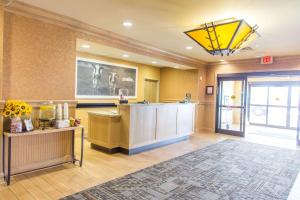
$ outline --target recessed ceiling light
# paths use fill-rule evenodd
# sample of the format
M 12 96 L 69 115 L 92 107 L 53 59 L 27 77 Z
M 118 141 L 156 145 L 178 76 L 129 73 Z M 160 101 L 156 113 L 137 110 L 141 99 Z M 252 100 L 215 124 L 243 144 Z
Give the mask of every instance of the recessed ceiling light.
M 152 64 L 157 64 L 157 61 L 152 61 Z
M 224 62 L 226 60 L 221 59 L 220 62 Z
M 127 54 L 123 54 L 122 57 L 127 58 L 130 56 Z
M 191 46 L 188 46 L 184 47 L 188 50 L 190 50 L 194 48 Z
M 91 46 L 87 44 L 82 44 L 81 47 L 87 49 L 89 49 Z
M 179 67 L 178 66 L 174 66 L 174 68 L 178 69 Z
M 124 21 L 123 24 L 124 27 L 131 27 L 133 25 L 132 22 L 128 21 Z

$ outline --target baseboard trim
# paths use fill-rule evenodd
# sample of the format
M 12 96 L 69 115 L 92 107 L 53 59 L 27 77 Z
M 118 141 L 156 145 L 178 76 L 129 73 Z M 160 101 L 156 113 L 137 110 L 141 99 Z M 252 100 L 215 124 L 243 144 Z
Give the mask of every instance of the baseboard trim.
M 132 155 L 146 151 L 161 147 L 165 146 L 182 141 L 187 140 L 189 139 L 189 135 L 185 136 L 184 136 L 177 138 L 167 140 L 152 144 L 147 145 L 140 147 L 129 149 L 124 148 L 120 147 L 112 148 L 108 148 L 91 143 L 91 148 L 107 153 L 111 154 L 120 152 L 128 155 Z
M 151 150 L 156 148 L 165 146 L 182 141 L 190 139 L 189 138 L 189 136 L 185 136 L 177 138 L 176 138 L 160 142 L 152 144 L 151 144 L 144 146 L 130 149 L 126 149 L 122 148 L 122 152 L 129 155 L 132 155 L 146 151 Z
M 111 154 L 120 152 L 123 150 L 119 147 L 113 148 L 107 148 L 102 146 L 96 145 L 98 144 L 91 143 L 91 148 L 96 150 L 103 151 L 103 152 Z
M 202 128 L 198 130 L 198 133 L 215 133 L 214 129 L 210 128 Z

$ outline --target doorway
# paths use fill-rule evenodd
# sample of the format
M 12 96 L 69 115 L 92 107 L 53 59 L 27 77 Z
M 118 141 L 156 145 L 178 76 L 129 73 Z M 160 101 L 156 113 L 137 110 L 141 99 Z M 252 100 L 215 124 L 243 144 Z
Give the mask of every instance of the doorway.
M 159 91 L 158 80 L 149 79 L 145 79 L 144 84 L 144 100 L 145 100 L 151 103 L 157 103 L 159 98 Z
M 217 94 L 216 117 L 216 132 L 244 137 L 245 136 L 254 136 L 270 137 L 279 139 L 292 141 L 300 144 L 299 121 L 300 84 L 300 71 L 287 72 L 257 73 L 219 75 L 217 79 L 218 83 Z
M 245 136 L 245 116 L 246 100 L 245 96 L 246 92 L 246 77 L 218 77 L 217 105 L 217 109 L 216 132 L 228 134 L 238 136 Z

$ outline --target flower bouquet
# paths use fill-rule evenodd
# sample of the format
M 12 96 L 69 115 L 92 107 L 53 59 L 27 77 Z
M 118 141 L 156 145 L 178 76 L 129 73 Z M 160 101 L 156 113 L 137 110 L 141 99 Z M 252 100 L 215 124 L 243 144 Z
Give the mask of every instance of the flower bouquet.
M 32 111 L 32 106 L 26 103 L 26 102 L 15 100 L 8 100 L 5 104 L 3 115 L 4 117 L 8 117 L 11 119 L 10 130 L 13 133 L 17 133 L 22 132 L 22 122 L 21 117 L 24 116 L 29 116 Z

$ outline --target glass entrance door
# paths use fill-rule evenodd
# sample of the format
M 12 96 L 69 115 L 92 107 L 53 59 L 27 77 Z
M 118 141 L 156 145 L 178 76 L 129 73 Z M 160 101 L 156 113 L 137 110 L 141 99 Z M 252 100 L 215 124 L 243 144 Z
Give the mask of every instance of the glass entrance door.
M 245 135 L 245 121 L 246 99 L 246 77 L 233 78 L 223 77 L 218 77 L 217 111 L 216 128 L 216 132 L 244 137 Z

